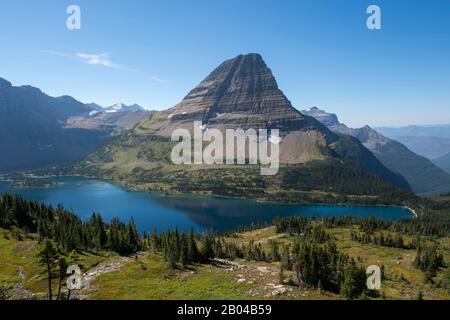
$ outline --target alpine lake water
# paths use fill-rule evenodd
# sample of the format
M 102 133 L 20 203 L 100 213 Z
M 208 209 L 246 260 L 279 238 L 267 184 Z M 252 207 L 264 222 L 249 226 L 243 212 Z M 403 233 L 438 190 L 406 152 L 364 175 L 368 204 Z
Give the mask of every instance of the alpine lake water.
M 26 199 L 39 201 L 48 204 L 56 205 L 61 204 L 67 209 L 72 211 L 84 220 L 89 219 L 93 212 L 100 213 L 106 222 L 115 217 L 125 222 L 133 218 L 137 225 L 140 232 L 149 231 L 155 228 L 159 231 L 171 230 L 177 228 L 181 230 L 188 230 L 191 226 L 197 231 L 211 230 L 218 231 L 232 230 L 241 226 L 259 223 L 271 223 L 275 217 L 298 216 L 316 217 L 327 216 L 341 216 L 350 215 L 364 217 L 373 216 L 390 220 L 395 220 L 414 217 L 408 208 L 380 206 L 352 206 L 290 204 L 270 203 L 210 196 L 170 196 L 153 193 L 130 191 L 109 181 L 79 177 L 58 177 L 56 178 L 46 178 L 44 183 L 35 187 L 18 187 L 14 182 L 0 181 L 0 194 L 7 193 L 19 194 Z

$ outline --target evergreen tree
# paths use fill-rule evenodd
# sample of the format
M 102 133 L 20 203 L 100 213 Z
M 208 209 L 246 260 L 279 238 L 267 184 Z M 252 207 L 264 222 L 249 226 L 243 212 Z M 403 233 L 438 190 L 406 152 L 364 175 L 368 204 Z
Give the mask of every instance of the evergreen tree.
M 202 246 L 201 253 L 202 261 L 206 263 L 210 261 L 210 259 L 214 258 L 214 254 L 212 240 L 209 235 L 205 235 L 202 240 Z
M 279 277 L 279 282 L 281 285 L 284 284 L 285 279 L 284 270 L 283 264 L 280 264 Z
M 180 240 L 180 261 L 183 268 L 186 267 L 189 262 L 189 241 L 185 231 L 183 231 Z
M 344 280 L 343 285 L 342 283 L 340 294 L 345 299 L 352 300 L 358 298 L 363 292 L 365 288 L 366 281 L 365 277 L 366 277 L 365 273 L 362 269 L 357 267 L 355 262 L 352 260 L 347 267 L 345 271 Z
M 290 256 L 289 247 L 288 245 L 283 245 L 283 248 L 281 258 L 281 265 L 287 270 L 292 270 L 292 261 Z
M 150 246 L 151 250 L 155 253 L 159 251 L 161 246 L 156 228 L 156 226 L 152 231 L 151 235 L 150 236 Z
M 195 239 L 195 234 L 193 229 L 191 226 L 189 234 L 189 239 L 188 250 L 189 248 L 188 256 L 188 260 L 191 262 L 198 262 L 200 258 L 200 254 L 198 249 L 196 240 Z
M 41 245 L 37 253 L 38 262 L 42 265 L 46 267 L 48 276 L 48 299 L 52 301 L 52 272 L 56 267 L 58 263 L 59 251 L 55 242 L 49 239 L 45 239 Z
M 270 257 L 272 261 L 280 261 L 281 257 L 279 251 L 279 244 L 277 241 L 271 240 L 269 241 L 271 249 Z
M 58 290 L 56 300 L 60 300 L 61 299 L 61 295 L 62 283 L 64 279 L 66 276 L 67 269 L 69 266 L 68 262 L 68 258 L 63 255 L 59 255 L 58 260 L 58 269 L 59 273 L 58 284 Z

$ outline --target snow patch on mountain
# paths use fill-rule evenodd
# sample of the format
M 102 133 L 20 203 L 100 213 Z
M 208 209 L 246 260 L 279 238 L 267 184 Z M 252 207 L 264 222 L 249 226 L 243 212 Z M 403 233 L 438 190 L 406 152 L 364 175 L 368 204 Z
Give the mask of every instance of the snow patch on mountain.
M 126 112 L 133 112 L 142 111 L 145 109 L 144 108 L 136 104 L 130 105 L 126 105 L 122 103 L 118 103 L 114 105 L 106 108 L 103 110 L 107 113 Z

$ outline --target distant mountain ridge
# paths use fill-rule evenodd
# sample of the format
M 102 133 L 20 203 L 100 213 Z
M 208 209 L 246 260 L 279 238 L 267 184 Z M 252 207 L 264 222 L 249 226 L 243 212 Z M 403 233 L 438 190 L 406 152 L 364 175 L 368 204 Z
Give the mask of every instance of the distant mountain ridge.
M 37 168 L 45 166 L 49 166 L 80 159 L 110 140 L 117 130 L 121 131 L 127 129 L 147 116 L 148 112 L 135 113 L 131 116 L 126 112 L 114 114 L 115 120 L 108 122 L 100 117 L 99 111 L 102 107 L 92 104 L 84 104 L 70 96 L 52 97 L 44 93 L 40 89 L 30 86 L 14 86 L 7 80 L 0 78 L 0 148 L 3 152 L 0 158 L 0 172 Z M 76 126 L 74 119 L 91 119 L 97 118 L 96 125 L 88 126 Z
M 437 165 L 437 166 L 441 168 L 445 171 L 450 174 L 450 153 L 447 154 L 432 161 Z
M 450 124 L 442 124 L 440 125 L 414 125 L 402 127 L 380 127 L 376 128 L 376 130 L 388 136 L 409 136 L 422 137 L 426 136 L 433 137 L 450 138 Z
M 384 136 L 368 126 L 356 129 L 350 128 L 344 124 L 340 123 L 336 115 L 315 107 L 301 112 L 314 117 L 320 121 L 333 131 L 354 136 L 382 162 L 385 166 L 393 171 L 398 173 L 405 177 L 415 192 L 419 194 L 427 195 L 442 194 L 450 191 L 450 175 L 439 168 L 429 160 L 412 152 L 406 147 L 400 143 Z
M 384 127 L 376 128 L 376 130 L 386 136 L 401 142 L 414 152 L 428 158 L 428 159 L 433 160 L 444 156 L 448 153 L 450 153 L 450 124 L 448 125 L 425 125 L 423 126 L 417 125 L 395 128 Z

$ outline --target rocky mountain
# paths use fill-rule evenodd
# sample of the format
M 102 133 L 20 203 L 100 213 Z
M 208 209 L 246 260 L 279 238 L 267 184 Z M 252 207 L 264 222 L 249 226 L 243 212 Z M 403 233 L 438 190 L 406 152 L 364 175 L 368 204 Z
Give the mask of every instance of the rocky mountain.
M 314 117 L 326 125 L 330 129 L 336 132 L 354 136 L 382 162 L 389 169 L 400 174 L 407 179 L 414 192 L 419 194 L 430 195 L 446 193 L 450 191 L 450 175 L 439 168 L 429 160 L 412 152 L 404 145 L 379 133 L 375 130 L 368 126 L 356 129 L 350 128 L 344 124 L 340 123 L 336 115 L 314 107 L 308 110 L 301 111 L 302 113 Z
M 112 134 L 116 131 L 118 126 L 127 127 L 140 121 L 149 114 L 131 114 L 124 112 L 121 117 L 115 116 L 114 120 L 101 118 L 97 110 L 103 109 L 99 106 L 86 105 L 69 96 L 56 97 L 50 97 L 37 88 L 29 86 L 14 86 L 5 79 L 0 78 L 0 148 L 2 152 L 0 159 L 0 172 L 38 168 L 80 159 L 92 152 L 111 139 Z M 99 118 L 96 125 L 88 126 L 79 126 L 74 124 L 74 119 L 90 119 Z M 92 112 L 96 112 L 95 117 Z
M 161 165 L 165 168 L 170 160 L 170 144 L 166 143 L 174 130 L 180 127 L 194 132 L 194 121 L 202 121 L 204 130 L 216 128 L 222 131 L 226 129 L 279 129 L 281 138 L 280 147 L 280 161 L 282 165 L 293 165 L 304 164 L 314 161 L 333 161 L 349 163 L 404 189 L 409 189 L 409 185 L 404 178 L 388 169 L 355 138 L 334 132 L 312 117 L 304 115 L 294 108 L 280 89 L 271 71 L 266 65 L 261 56 L 257 54 L 240 55 L 221 64 L 183 99 L 179 104 L 167 110 L 153 113 L 150 117 L 140 123 L 130 132 L 106 146 L 89 158 L 89 166 L 107 174 L 118 175 L 122 179 L 140 181 L 146 180 L 157 175 L 161 176 Z M 198 168 L 192 167 L 188 170 L 196 169 L 201 170 L 204 166 Z M 158 167 L 158 173 L 154 170 Z
M 104 108 L 94 103 L 88 104 L 92 109 L 87 116 L 86 114 L 71 117 L 67 121 L 66 127 L 71 128 L 97 129 L 110 130 L 112 135 L 117 135 L 134 127 L 138 123 L 148 117 L 153 112 L 146 110 L 142 107 L 136 104 L 131 105 L 127 105 L 120 103 L 114 105 L 106 108 Z
M 136 104 L 130 105 L 126 105 L 122 103 L 118 103 L 116 104 L 101 110 L 107 113 L 134 112 L 143 111 L 146 110 L 142 107 Z

